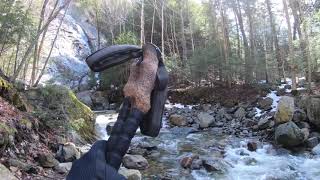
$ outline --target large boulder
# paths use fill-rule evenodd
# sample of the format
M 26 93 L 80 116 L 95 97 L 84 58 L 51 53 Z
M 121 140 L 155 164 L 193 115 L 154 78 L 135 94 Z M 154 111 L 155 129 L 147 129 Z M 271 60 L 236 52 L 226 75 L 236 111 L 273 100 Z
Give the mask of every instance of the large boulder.
M 52 168 L 57 166 L 58 164 L 59 166 L 59 162 L 55 159 L 53 155 L 49 153 L 41 153 L 40 155 L 39 153 L 38 160 L 39 163 L 42 167 L 47 168 Z
M 127 168 L 132 169 L 143 170 L 147 169 L 149 165 L 148 162 L 143 156 L 139 155 L 125 155 L 123 158 L 123 165 Z
M 215 118 L 211 115 L 208 113 L 202 112 L 198 114 L 198 116 L 199 124 L 200 128 L 207 128 L 212 125 L 215 121 Z
M 205 169 L 209 172 L 213 172 L 226 173 L 230 167 L 230 166 L 224 159 L 214 158 L 208 158 L 203 160 L 203 165 Z
M 80 92 L 76 94 L 77 98 L 83 103 L 89 107 L 93 107 L 93 102 L 91 98 L 91 91 L 82 91 L 84 92 Z
M 284 96 L 280 99 L 277 110 L 275 114 L 275 118 L 276 124 L 279 124 L 288 122 L 292 120 L 295 109 L 294 106 L 294 98 L 286 96 Z
M 61 163 L 54 167 L 54 170 L 61 174 L 66 174 L 71 170 L 72 166 L 72 162 L 68 162 L 66 163 Z
M 319 144 L 312 149 L 312 153 L 315 155 L 320 155 L 320 144 Z
M 320 96 L 312 96 L 314 97 L 309 97 L 307 105 L 307 115 L 309 119 L 310 122 L 314 124 L 317 128 L 320 128 Z
M 302 122 L 307 120 L 307 116 L 305 112 L 303 112 L 305 111 L 301 109 L 297 109 L 294 111 L 293 120 L 295 122 Z
M 1 179 L 6 180 L 18 180 L 4 165 L 0 164 L 0 175 Z
M 182 126 L 186 126 L 187 124 L 187 120 L 183 115 L 173 114 L 169 117 L 169 120 L 172 125 L 181 127 Z
M 239 119 L 241 119 L 245 117 L 246 113 L 245 109 L 243 107 L 239 107 L 235 113 L 234 112 L 234 117 L 235 117 Z
M 62 144 L 60 145 L 58 150 L 56 154 L 56 159 L 57 159 L 61 162 L 73 162 L 75 160 L 80 158 L 80 153 L 76 147 L 73 143 L 65 143 L 67 144 Z
M 266 98 L 262 98 L 258 100 L 258 107 L 263 110 L 270 110 L 272 108 L 273 100 L 272 98 L 268 97 Z
M 304 133 L 294 122 L 290 121 L 289 122 L 282 124 L 279 125 L 275 130 L 275 139 L 277 143 L 282 145 L 285 147 L 293 147 L 299 145 L 303 142 L 305 138 L 305 134 Z
M 67 134 L 70 141 L 77 143 L 89 143 L 94 142 L 96 138 L 95 133 L 95 127 L 94 114 L 89 107 L 82 103 L 70 89 L 64 86 L 54 85 L 48 85 L 42 88 L 32 89 L 26 91 L 26 95 L 28 99 L 28 102 L 32 104 L 34 111 L 34 113 L 45 127 L 63 134 Z
M 93 104 L 93 108 L 96 110 L 102 110 L 109 109 L 109 104 L 107 96 L 104 92 L 101 91 L 98 91 L 94 92 L 91 96 L 91 97 Z
M 124 168 L 126 167 L 121 167 L 118 172 L 119 174 L 123 175 L 126 179 L 131 180 L 141 180 L 142 178 L 142 176 L 139 170 L 130 169 Z

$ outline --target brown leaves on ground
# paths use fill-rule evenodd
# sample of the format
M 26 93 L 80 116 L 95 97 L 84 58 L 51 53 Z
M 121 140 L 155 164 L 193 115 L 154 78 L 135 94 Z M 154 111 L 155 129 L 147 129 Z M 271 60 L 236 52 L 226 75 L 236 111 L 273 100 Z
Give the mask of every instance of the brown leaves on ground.
M 168 98 L 171 102 L 177 102 L 185 104 L 214 103 L 220 103 L 225 106 L 232 107 L 242 102 L 246 102 L 251 103 L 255 101 L 260 94 L 265 93 L 260 89 L 255 87 L 249 86 L 239 85 L 235 85 L 231 88 L 226 87 L 218 85 L 214 87 L 198 87 L 182 89 L 170 90 Z

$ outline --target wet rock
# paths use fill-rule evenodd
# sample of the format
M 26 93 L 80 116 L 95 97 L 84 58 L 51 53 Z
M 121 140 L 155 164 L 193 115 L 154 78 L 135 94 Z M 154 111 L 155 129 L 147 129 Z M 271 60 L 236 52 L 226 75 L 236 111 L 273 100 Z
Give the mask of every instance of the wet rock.
M 317 137 L 312 137 L 310 138 L 306 141 L 306 143 L 307 147 L 312 148 L 313 148 L 319 144 L 319 141 Z
M 121 167 L 118 172 L 118 173 L 122 175 L 128 180 L 141 180 L 142 178 L 142 176 L 139 170 L 130 169 L 124 168 L 126 167 Z
M 275 114 L 275 120 L 276 124 L 279 124 L 288 122 L 292 120 L 294 112 L 294 98 L 286 96 L 284 96 L 280 99 L 277 110 Z
M 143 149 L 139 147 L 130 147 L 129 151 L 128 149 L 128 154 L 138 155 L 142 155 L 142 156 L 146 154 L 147 154 L 147 150 L 145 149 Z
M 196 159 L 194 160 L 193 160 L 190 168 L 193 170 L 198 170 L 202 168 L 203 166 L 203 160 L 201 159 Z
M 273 99 L 268 97 L 266 98 L 260 98 L 258 101 L 258 107 L 263 110 L 269 110 L 273 107 L 271 107 L 273 102 Z
M 186 168 L 191 168 L 191 164 L 192 165 L 194 160 L 199 159 L 199 156 L 195 155 L 191 155 L 193 156 L 189 156 L 183 157 L 180 161 L 180 163 L 181 167 Z
M 309 119 L 310 122 L 319 128 L 320 128 L 320 96 L 313 96 L 315 97 L 311 97 L 308 99 L 307 108 L 307 115 Z
M 254 110 L 250 111 L 246 114 L 247 119 L 248 118 L 252 118 L 256 115 L 256 111 Z
M 291 147 L 296 146 L 302 143 L 303 143 L 304 139 L 305 139 L 305 135 L 304 132 L 293 122 L 291 121 L 284 124 L 279 125 L 276 129 L 275 132 L 275 139 L 277 143 L 282 145 L 285 147 Z
M 213 158 L 211 159 L 212 158 L 203 160 L 203 165 L 205 169 L 209 172 L 219 172 L 226 173 L 229 166 L 229 164 L 222 159 Z
M 286 90 L 283 88 L 281 89 L 279 89 L 276 93 L 277 96 L 284 96 L 286 94 Z
M 298 127 L 302 129 L 305 128 L 310 129 L 310 125 L 306 122 L 298 122 L 296 123 Z
M 319 144 L 312 149 L 312 153 L 315 155 L 320 155 L 320 144 Z
M 225 109 L 223 108 L 222 108 L 218 110 L 217 117 L 215 118 L 219 119 L 224 118 L 227 113 Z
M 62 144 L 60 145 L 58 150 L 56 154 L 56 159 L 57 159 L 61 162 L 73 162 L 75 160 L 80 158 L 80 153 L 76 147 L 75 144 L 71 143 L 65 143 L 67 144 Z
M 175 128 L 171 128 L 170 130 L 172 134 L 177 135 L 183 135 L 185 136 L 192 133 L 198 132 L 198 130 L 193 127 L 173 127 Z
M 139 155 L 125 155 L 123 159 L 123 164 L 126 168 L 133 169 L 143 170 L 147 169 L 149 165 L 148 162 L 143 156 Z
M 291 85 L 287 84 L 284 86 L 284 89 L 291 89 L 292 88 Z
M 211 108 L 211 104 L 204 104 L 200 107 L 202 107 L 202 110 L 206 112 L 210 110 Z
M 59 163 L 54 157 L 52 154 L 46 153 L 42 153 L 44 154 L 40 154 L 38 157 L 38 161 L 41 166 L 45 168 L 52 168 L 58 165 Z
M 269 117 L 265 117 L 265 118 L 260 119 L 258 123 L 258 127 L 260 130 L 267 129 L 269 127 L 270 123 L 270 121 L 271 121 Z
M 109 108 L 109 104 L 108 100 L 106 96 L 103 92 L 99 91 L 95 91 L 92 95 L 91 97 L 93 104 L 93 106 L 95 110 L 104 110 Z
M 278 148 L 280 149 L 276 149 L 277 156 L 278 155 L 282 156 L 286 155 L 290 155 L 291 153 L 291 151 L 287 149 L 283 148 Z
M 316 132 L 311 132 L 310 135 L 310 137 L 314 137 L 318 138 L 319 141 L 320 139 L 320 133 Z
M 303 112 L 305 111 L 301 109 L 297 109 L 294 111 L 293 120 L 295 122 L 300 122 L 305 121 L 307 120 L 307 116 L 305 112 Z
M 19 180 L 10 172 L 11 171 L 4 166 L 4 165 L 0 164 L 0 175 L 1 179 L 6 180 Z
M 215 125 L 215 127 L 223 127 L 224 125 L 224 123 L 222 122 L 216 122 Z
M 179 126 L 179 127 L 186 126 L 187 124 L 187 120 L 184 116 L 176 114 L 174 114 L 170 116 L 169 119 L 169 120 L 172 125 Z
M 33 165 L 23 162 L 17 159 L 9 159 L 8 162 L 9 165 L 17 168 L 20 169 L 25 172 L 30 173 L 36 173 L 36 171 L 37 171 Z
M 143 148 L 141 149 L 145 149 L 149 151 L 156 150 L 157 148 L 158 143 L 154 143 L 154 142 L 148 140 L 144 140 L 144 141 L 139 142 L 138 147 Z
M 89 107 L 93 107 L 93 102 L 91 98 L 91 91 L 82 91 L 84 92 L 80 92 L 76 94 L 77 98 L 83 103 Z
M 242 156 L 241 160 L 244 164 L 248 166 L 252 165 L 256 165 L 257 164 L 257 160 L 255 158 L 247 156 L 243 157 Z
M 59 163 L 56 167 L 55 165 L 54 170 L 61 174 L 66 174 L 70 171 L 72 166 L 72 162 L 67 162 L 69 163 Z
M 240 119 L 244 118 L 246 116 L 246 112 L 244 108 L 243 107 L 239 107 L 235 113 L 234 112 L 234 117 Z
M 112 131 L 113 126 L 114 128 L 115 122 L 111 122 L 107 124 L 106 129 L 108 135 L 110 135 Z
M 198 114 L 198 119 L 200 128 L 207 128 L 213 124 L 215 120 L 215 118 L 211 115 L 208 113 L 202 112 Z
M 304 136 L 304 141 L 307 140 L 310 134 L 310 132 L 308 128 L 302 128 L 301 131 L 303 132 Z
M 257 150 L 257 143 L 255 142 L 248 142 L 247 145 L 248 150 L 252 152 Z

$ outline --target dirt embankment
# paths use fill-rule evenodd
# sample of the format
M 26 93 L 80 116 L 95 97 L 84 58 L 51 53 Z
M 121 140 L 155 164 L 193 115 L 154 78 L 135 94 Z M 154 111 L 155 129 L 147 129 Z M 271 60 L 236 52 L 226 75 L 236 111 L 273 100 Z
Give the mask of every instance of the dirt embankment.
M 239 85 L 234 85 L 231 89 L 223 86 L 207 87 L 199 87 L 179 89 L 169 90 L 168 98 L 170 102 L 176 103 L 191 104 L 215 103 L 219 103 L 224 106 L 228 107 L 232 107 L 237 105 L 240 103 L 251 103 L 255 102 L 260 95 L 264 95 L 268 93 L 268 88 L 264 87 L 256 86 L 258 87 Z

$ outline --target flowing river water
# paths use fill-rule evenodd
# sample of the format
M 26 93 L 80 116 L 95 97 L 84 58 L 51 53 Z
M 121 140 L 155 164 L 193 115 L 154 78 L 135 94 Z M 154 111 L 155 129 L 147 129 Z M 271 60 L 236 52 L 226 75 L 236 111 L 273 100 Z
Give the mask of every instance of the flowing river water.
M 308 153 L 291 154 L 282 149 L 275 149 L 270 143 L 260 143 L 256 152 L 251 152 L 247 150 L 246 146 L 248 139 L 241 139 L 231 136 L 222 135 L 217 127 L 210 130 L 190 133 L 184 128 L 169 128 L 165 119 L 160 135 L 156 138 L 150 138 L 142 136 L 138 130 L 136 135 L 132 142 L 133 144 L 144 142 L 155 144 L 157 147 L 147 158 L 149 165 L 148 169 L 141 172 L 144 179 L 160 179 L 165 177 L 168 179 L 205 180 L 209 179 L 224 180 L 316 180 L 320 179 L 320 157 L 313 157 Z M 204 159 L 209 158 L 220 158 L 228 163 L 224 171 L 216 172 L 208 172 L 204 169 L 198 170 L 189 170 L 183 169 L 180 165 L 181 158 L 191 154 L 196 154 Z M 115 122 L 117 117 L 117 113 L 113 111 L 102 112 L 97 114 L 96 123 L 97 132 L 101 138 L 105 140 L 109 138 L 105 130 L 106 126 L 109 122 Z

